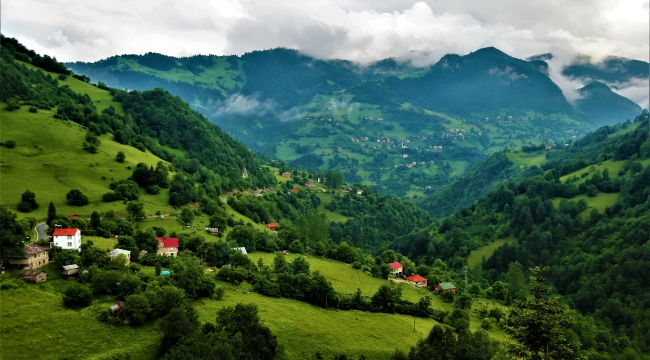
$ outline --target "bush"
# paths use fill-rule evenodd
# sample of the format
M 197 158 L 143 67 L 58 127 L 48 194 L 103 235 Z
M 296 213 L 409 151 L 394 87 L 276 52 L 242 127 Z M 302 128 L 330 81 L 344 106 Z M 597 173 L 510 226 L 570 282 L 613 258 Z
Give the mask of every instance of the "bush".
M 6 101 L 5 109 L 8 111 L 13 111 L 19 109 L 20 109 L 20 103 L 17 99 L 13 98 L 11 98 Z
M 92 290 L 87 286 L 79 284 L 73 284 L 64 291 L 63 298 L 63 303 L 65 307 L 74 309 L 81 308 L 89 306 L 92 302 Z
M 79 190 L 75 189 L 71 190 L 70 190 L 66 196 L 67 202 L 69 205 L 80 206 L 86 205 L 89 203 L 89 199 Z
M 19 211 L 24 212 L 29 212 L 38 208 L 38 204 L 36 201 L 35 197 L 35 193 L 32 192 L 28 190 L 27 190 L 22 194 L 21 199 L 22 200 L 18 203 L 17 207 Z
M 116 156 L 116 161 L 121 163 L 125 161 L 126 157 L 124 153 L 121 151 L 119 151 Z
M 39 110 L 36 107 L 32 106 L 30 107 L 29 108 L 29 112 L 34 113 L 35 113 Z
M 480 326 L 483 329 L 487 331 L 491 330 L 492 326 L 489 320 L 485 319 L 483 319 Z
M 9 141 L 4 142 L 4 146 L 7 148 L 14 148 L 16 144 L 16 142 L 12 140 L 7 140 Z

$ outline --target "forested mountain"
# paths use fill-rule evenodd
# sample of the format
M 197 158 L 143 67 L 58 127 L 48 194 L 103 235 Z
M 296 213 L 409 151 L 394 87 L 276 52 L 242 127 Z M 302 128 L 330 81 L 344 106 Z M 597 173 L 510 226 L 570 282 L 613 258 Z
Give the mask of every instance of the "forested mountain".
M 585 315 L 593 315 L 599 329 L 595 333 L 579 335 L 582 345 L 610 352 L 607 347 L 630 343 L 645 352 L 650 351 L 650 313 L 648 309 L 650 269 L 648 242 L 650 238 L 650 144 L 648 112 L 644 110 L 634 121 L 600 129 L 584 137 L 565 149 L 547 152 L 547 161 L 533 173 L 519 176 L 521 180 L 507 180 L 488 195 L 428 228 L 396 239 L 391 247 L 413 259 L 427 263 L 442 257 L 451 267 L 462 268 L 471 252 L 497 240 L 508 237 L 518 239 L 516 245 L 504 245 L 471 269 L 475 281 L 484 282 L 483 291 L 496 292 L 500 282 L 512 282 L 512 263 L 519 262 L 524 269 L 539 264 L 551 266 L 547 278 L 570 305 Z M 496 156 L 476 169 L 491 165 L 497 171 L 509 163 L 501 156 Z M 518 298 L 516 285 L 500 296 Z M 465 179 L 465 183 L 476 183 L 477 179 Z
M 634 79 L 646 79 L 650 76 L 649 63 L 644 61 L 636 60 L 612 56 L 610 56 L 597 63 L 592 62 L 589 57 L 578 57 L 574 63 L 562 69 L 563 75 L 573 78 L 587 80 L 595 80 L 602 81 L 609 84 L 624 83 Z
M 186 101 L 212 121 L 254 150 L 259 150 L 305 169 L 332 169 L 343 172 L 348 182 L 361 182 L 381 192 L 416 201 L 433 193 L 486 157 L 507 145 L 511 147 L 532 146 L 553 139 L 559 143 L 573 136 L 579 137 L 596 126 L 624 121 L 639 113 L 636 105 L 611 92 L 582 90 L 583 99 L 575 106 L 568 102 L 560 89 L 548 76 L 549 70 L 543 56 L 526 61 L 514 58 L 494 48 L 481 49 L 466 55 L 447 55 L 434 65 L 418 69 L 410 63 L 387 59 L 365 66 L 342 60 L 319 60 L 290 49 L 279 48 L 233 56 L 197 56 L 177 58 L 156 54 L 115 56 L 95 63 L 67 63 L 68 67 L 112 87 L 143 90 L 161 87 Z

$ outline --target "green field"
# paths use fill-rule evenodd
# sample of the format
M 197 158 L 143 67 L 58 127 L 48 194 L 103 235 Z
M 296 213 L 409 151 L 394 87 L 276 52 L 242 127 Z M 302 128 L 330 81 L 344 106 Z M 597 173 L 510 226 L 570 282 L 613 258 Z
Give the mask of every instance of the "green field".
M 518 152 L 514 153 L 509 151 L 506 155 L 515 165 L 522 166 L 537 166 L 542 164 L 546 161 L 545 152 L 538 152 L 528 153 Z
M 0 148 L 1 167 L 0 192 L 0 201 L 14 209 L 24 191 L 29 190 L 36 194 L 36 200 L 40 205 L 39 209 L 27 214 L 19 213 L 19 216 L 30 216 L 38 219 L 46 217 L 47 207 L 52 200 L 59 214 L 77 214 L 88 217 L 94 211 L 103 212 L 112 210 L 123 214 L 126 206 L 120 202 L 105 203 L 101 200 L 101 196 L 110 191 L 109 185 L 111 181 L 123 180 L 130 177 L 137 163 L 143 162 L 152 166 L 162 160 L 149 152 L 143 152 L 133 147 L 120 144 L 113 141 L 107 136 L 100 137 L 101 143 L 96 154 L 91 154 L 81 148 L 87 133 L 85 128 L 73 122 L 54 119 L 52 111 L 40 110 L 36 113 L 29 113 L 26 106 L 11 112 L 0 111 L 2 119 L 0 141 L 15 140 L 17 145 L 12 149 Z M 166 191 L 156 195 L 148 195 L 142 190 L 139 201 L 144 204 L 147 215 L 152 215 L 158 210 L 169 212 L 175 211 L 168 203 Z M 80 207 L 67 205 L 65 195 L 72 189 L 78 189 L 89 198 L 90 204 Z M 124 152 L 126 156 L 125 163 L 119 163 L 114 159 L 118 151 Z
M 618 172 L 623 169 L 626 162 L 625 160 L 616 161 L 608 160 L 598 164 L 592 165 L 561 177 L 560 179 L 564 184 L 568 180 L 575 177 L 579 179 L 571 183 L 577 186 L 591 178 L 596 171 L 601 172 L 605 169 L 608 169 L 611 178 L 615 178 L 618 177 Z M 650 164 L 650 159 L 642 159 L 638 161 L 645 167 Z M 580 177 L 583 173 L 587 173 L 589 175 L 585 177 Z
M 508 237 L 503 239 L 499 239 L 488 245 L 476 250 L 471 252 L 468 258 L 467 264 L 470 269 L 476 265 L 481 263 L 483 258 L 487 258 L 491 257 L 495 250 L 503 245 L 507 243 L 511 245 L 517 244 L 517 240 L 513 234 Z
M 588 207 L 580 214 L 584 218 L 589 218 L 590 213 L 593 209 L 597 209 L 600 213 L 604 212 L 606 208 L 614 204 L 620 197 L 620 193 L 599 193 L 594 197 L 590 197 L 585 194 L 579 195 L 569 199 L 568 200 L 576 202 L 583 200 L 588 203 Z M 555 207 L 558 207 L 562 198 L 554 198 L 552 200 Z

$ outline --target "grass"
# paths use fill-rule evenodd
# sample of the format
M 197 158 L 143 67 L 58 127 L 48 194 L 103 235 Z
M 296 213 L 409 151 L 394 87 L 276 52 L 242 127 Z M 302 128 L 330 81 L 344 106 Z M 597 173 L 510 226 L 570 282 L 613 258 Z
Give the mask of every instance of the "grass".
M 543 152 L 524 153 L 522 152 L 512 153 L 514 152 L 509 152 L 505 154 L 515 165 L 522 166 L 537 166 L 543 164 L 546 160 L 545 153 Z
M 618 172 L 623 169 L 625 164 L 626 160 L 622 160 L 616 161 L 608 160 L 598 164 L 589 166 L 566 175 L 561 177 L 560 179 L 564 184 L 568 180 L 574 177 L 580 179 L 572 183 L 577 186 L 591 178 L 596 171 L 601 172 L 605 169 L 608 169 L 609 171 L 610 178 L 614 178 L 618 177 Z M 650 164 L 650 159 L 641 159 L 637 161 L 639 161 L 644 167 Z M 588 173 L 588 176 L 583 178 L 580 176 L 584 173 Z
M 481 263 L 483 258 L 487 258 L 491 257 L 495 250 L 503 245 L 507 243 L 511 245 L 517 244 L 517 239 L 513 236 L 515 235 L 511 235 L 506 238 L 499 239 L 490 244 L 485 246 L 470 253 L 468 260 L 468 266 L 470 269 L 477 264 Z
M 567 200 L 577 202 L 584 199 L 588 206 L 580 215 L 584 218 L 588 218 L 590 216 L 590 212 L 594 209 L 597 209 L 600 213 L 604 213 L 606 208 L 613 205 L 620 197 L 620 193 L 599 193 L 594 197 L 590 197 L 585 194 L 579 195 Z M 562 198 L 553 198 L 553 203 L 556 208 L 559 207 Z
M 24 191 L 29 190 L 36 194 L 36 199 L 40 206 L 38 210 L 25 214 L 20 212 L 18 216 L 28 216 L 40 219 L 45 218 L 49 201 L 53 202 L 59 214 L 77 214 L 88 217 L 93 211 L 104 212 L 111 210 L 121 213 L 125 213 L 125 205 L 121 202 L 104 203 L 100 196 L 110 191 L 109 185 L 112 180 L 121 180 L 130 177 L 137 163 L 155 164 L 162 160 L 153 154 L 114 142 L 107 136 L 101 136 L 101 143 L 96 154 L 91 154 L 83 150 L 82 146 L 87 132 L 85 128 L 72 122 L 53 119 L 51 111 L 41 110 L 36 113 L 29 113 L 26 106 L 11 112 L 0 111 L 2 119 L 2 131 L 0 135 L 0 141 L 16 140 L 16 147 L 12 149 L 0 148 L 1 165 L 0 192 L 0 201 L 14 209 Z M 152 215 L 158 210 L 165 212 L 174 210 L 168 203 L 166 190 L 157 195 L 149 195 L 142 191 L 139 199 L 145 206 L 145 213 Z M 72 189 L 78 189 L 91 200 L 88 205 L 80 207 L 67 205 L 65 196 Z M 126 161 L 122 163 L 115 162 L 115 156 L 119 150 L 126 154 Z
M 106 299 L 95 301 L 90 307 L 77 311 L 64 308 L 62 304 L 62 297 L 60 293 L 67 285 L 65 280 L 56 279 L 40 284 L 27 284 L 17 278 L 17 272 L 3 275 L 2 284 L 11 284 L 18 288 L 0 291 L 0 301 L 2 305 L 0 327 L 2 335 L 2 358 L 18 360 L 41 359 L 105 359 L 116 355 L 128 356 L 135 360 L 153 360 L 160 339 L 154 323 L 139 328 L 123 326 L 117 327 L 100 322 L 96 319 L 100 311 L 105 311 L 113 301 Z

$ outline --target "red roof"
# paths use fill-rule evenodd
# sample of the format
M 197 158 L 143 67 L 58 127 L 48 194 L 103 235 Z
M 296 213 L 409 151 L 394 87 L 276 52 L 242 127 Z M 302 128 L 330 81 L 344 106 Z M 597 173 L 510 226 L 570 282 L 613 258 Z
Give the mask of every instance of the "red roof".
M 158 238 L 158 241 L 162 243 L 164 248 L 173 247 L 179 247 L 178 238 Z
M 413 275 L 406 278 L 408 281 L 415 282 L 422 282 L 427 281 L 427 279 L 418 275 Z
M 402 267 L 402 264 L 398 262 L 394 262 L 387 264 L 393 269 L 397 269 Z
M 296 189 L 292 189 L 292 190 L 289 191 L 293 193 L 297 193 L 300 191 Z
M 70 219 L 78 219 L 79 217 L 79 215 L 67 215 L 67 218 Z
M 264 225 L 269 228 L 276 228 L 277 224 L 274 222 Z
M 57 229 L 53 232 L 53 236 L 75 236 L 78 230 L 77 228 L 67 228 L 65 229 Z

